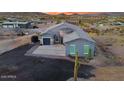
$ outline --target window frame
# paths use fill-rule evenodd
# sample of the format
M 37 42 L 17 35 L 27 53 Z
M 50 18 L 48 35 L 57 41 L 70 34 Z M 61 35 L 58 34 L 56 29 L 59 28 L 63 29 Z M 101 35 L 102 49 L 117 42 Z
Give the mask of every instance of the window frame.
M 90 54 L 89 53 L 89 49 L 86 54 L 85 49 L 85 48 L 87 45 L 90 50 L 90 46 L 88 44 L 84 44 L 86 45 L 83 45 L 83 50 L 84 50 L 83 54 L 86 55 Z
M 69 54 L 71 55 L 75 55 L 76 53 L 76 45 L 74 44 L 70 44 L 69 47 Z M 73 46 L 73 52 L 72 52 L 71 48 L 72 49 Z

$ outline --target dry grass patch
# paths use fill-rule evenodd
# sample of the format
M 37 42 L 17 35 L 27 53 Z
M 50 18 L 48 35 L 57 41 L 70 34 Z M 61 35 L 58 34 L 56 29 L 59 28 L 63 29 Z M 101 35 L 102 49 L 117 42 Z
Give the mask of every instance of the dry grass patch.
M 94 80 L 102 80 L 107 81 L 105 80 L 110 81 L 115 81 L 124 80 L 124 66 L 115 66 L 111 67 L 100 67 L 96 69 L 95 73 L 96 77 L 95 76 Z

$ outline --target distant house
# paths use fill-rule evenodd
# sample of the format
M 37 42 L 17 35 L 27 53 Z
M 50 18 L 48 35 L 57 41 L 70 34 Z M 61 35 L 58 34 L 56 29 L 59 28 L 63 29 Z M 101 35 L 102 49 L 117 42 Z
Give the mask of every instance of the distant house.
M 8 20 L 6 21 L 13 22 L 18 20 L 18 19 L 14 17 L 10 17 L 5 19 Z
M 61 44 L 65 46 L 66 54 L 66 56 L 75 56 L 76 52 L 78 52 L 79 57 L 84 57 L 89 56 L 93 57 L 95 52 L 95 41 L 89 37 L 87 33 L 85 32 L 79 27 L 75 25 L 64 22 L 53 26 L 49 28 L 43 33 L 39 36 L 40 43 L 43 45 L 50 45 Z
M 2 28 L 30 28 L 31 27 L 31 23 L 29 22 L 21 22 L 15 21 L 17 22 L 3 22 L 2 24 Z
M 115 26 L 124 26 L 124 23 L 122 22 L 113 22 L 112 25 Z

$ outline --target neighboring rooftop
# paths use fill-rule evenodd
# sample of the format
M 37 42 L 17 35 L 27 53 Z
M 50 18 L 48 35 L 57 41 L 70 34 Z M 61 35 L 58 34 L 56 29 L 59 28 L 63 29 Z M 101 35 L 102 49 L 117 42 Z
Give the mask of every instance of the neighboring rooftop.
M 30 22 L 21 22 L 15 21 L 17 22 L 11 22 L 7 21 L 2 23 L 3 25 L 6 24 L 26 24 Z

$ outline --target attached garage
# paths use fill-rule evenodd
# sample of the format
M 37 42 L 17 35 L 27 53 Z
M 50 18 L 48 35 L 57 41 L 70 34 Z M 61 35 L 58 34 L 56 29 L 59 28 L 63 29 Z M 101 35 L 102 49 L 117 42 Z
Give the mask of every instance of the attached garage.
M 50 45 L 51 43 L 51 38 L 46 37 L 48 38 L 44 37 L 43 40 L 43 45 Z
M 50 34 L 45 33 L 39 36 L 40 44 L 43 45 L 53 45 L 53 36 Z

